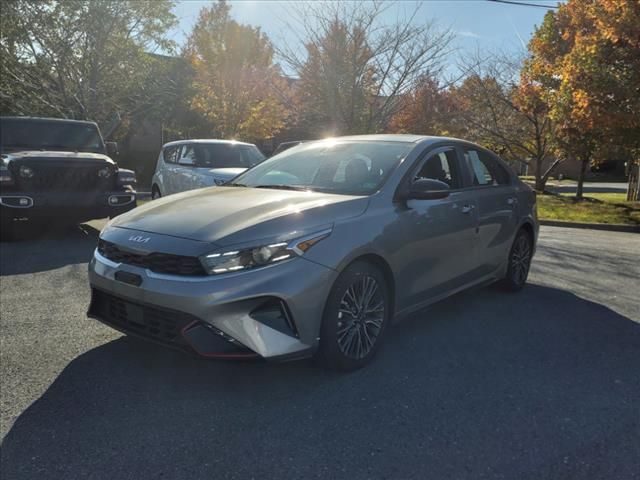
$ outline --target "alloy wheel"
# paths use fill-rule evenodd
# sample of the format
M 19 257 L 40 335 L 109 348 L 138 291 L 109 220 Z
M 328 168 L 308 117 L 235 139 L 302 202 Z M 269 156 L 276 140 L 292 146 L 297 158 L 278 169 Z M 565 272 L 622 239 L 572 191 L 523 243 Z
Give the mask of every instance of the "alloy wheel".
M 353 359 L 361 359 L 365 357 L 371 352 L 382 329 L 385 316 L 385 298 L 375 278 L 370 275 L 362 275 L 347 288 L 341 300 L 338 315 L 337 343 L 342 353 L 346 356 Z
M 523 284 L 526 281 L 531 261 L 531 248 L 530 243 L 526 235 L 520 235 L 517 240 L 512 252 L 511 263 L 512 278 L 513 282 L 519 285 Z

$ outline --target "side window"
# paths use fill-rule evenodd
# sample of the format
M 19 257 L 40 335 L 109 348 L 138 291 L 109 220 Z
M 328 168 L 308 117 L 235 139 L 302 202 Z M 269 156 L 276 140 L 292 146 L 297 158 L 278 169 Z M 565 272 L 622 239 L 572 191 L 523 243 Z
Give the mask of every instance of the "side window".
M 456 151 L 453 149 L 440 152 L 430 156 L 425 162 L 415 176 L 414 180 L 421 179 L 432 179 L 441 181 L 449 185 L 452 190 L 460 186 L 459 177 L 456 170 Z
M 193 145 L 185 145 L 182 149 L 182 155 L 180 156 L 179 163 L 185 165 L 194 165 L 196 162 L 196 156 L 195 151 Z
M 509 181 L 509 175 L 502 166 L 497 163 L 492 157 L 481 151 L 471 150 L 464 150 L 464 160 L 471 174 L 473 186 L 496 185 L 507 184 Z
M 180 147 L 174 146 L 169 146 L 171 147 L 166 147 L 163 152 L 163 158 L 165 163 L 177 163 L 177 156 L 179 148 Z

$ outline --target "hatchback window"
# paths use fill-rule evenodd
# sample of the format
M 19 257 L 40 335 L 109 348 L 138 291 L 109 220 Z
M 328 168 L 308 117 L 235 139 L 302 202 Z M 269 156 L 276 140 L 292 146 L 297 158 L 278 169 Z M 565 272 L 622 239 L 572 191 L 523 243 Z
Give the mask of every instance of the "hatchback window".
M 209 144 L 196 144 L 196 149 L 197 165 L 201 167 L 218 168 L 248 168 L 254 164 L 249 161 L 247 157 L 243 155 L 241 150 L 246 149 L 247 145 L 239 145 L 230 143 L 226 144 L 222 143 L 213 143 Z
M 180 158 L 179 163 L 186 165 L 195 165 L 196 161 L 196 154 L 194 150 L 194 145 L 185 145 L 182 151 L 182 155 Z
M 255 147 L 247 146 L 241 146 L 240 148 L 243 159 L 248 166 L 252 166 L 257 164 L 264 160 L 265 156 Z
M 164 149 L 163 156 L 165 163 L 177 163 L 177 159 L 179 150 L 179 147 L 175 146 L 169 146 Z

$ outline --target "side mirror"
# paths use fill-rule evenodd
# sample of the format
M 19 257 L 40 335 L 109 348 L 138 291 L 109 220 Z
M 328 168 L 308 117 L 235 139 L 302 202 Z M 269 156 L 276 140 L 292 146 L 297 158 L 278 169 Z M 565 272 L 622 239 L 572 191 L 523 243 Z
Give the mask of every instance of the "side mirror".
M 448 197 L 450 193 L 450 186 L 444 182 L 433 179 L 422 178 L 415 181 L 411 184 L 407 197 L 407 199 L 427 200 L 432 199 L 439 199 Z
M 117 142 L 105 142 L 105 146 L 107 154 L 110 156 L 117 155 L 119 154 Z

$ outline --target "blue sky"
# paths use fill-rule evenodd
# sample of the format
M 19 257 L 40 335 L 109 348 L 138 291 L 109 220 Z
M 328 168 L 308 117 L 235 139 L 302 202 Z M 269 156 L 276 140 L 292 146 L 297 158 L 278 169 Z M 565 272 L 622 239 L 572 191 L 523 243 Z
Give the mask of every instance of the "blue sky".
M 416 21 L 435 19 L 442 27 L 451 27 L 456 33 L 456 45 L 461 53 L 472 52 L 476 50 L 522 51 L 534 30 L 535 26 L 541 23 L 547 9 L 498 3 L 484 0 L 429 0 L 422 2 L 422 7 Z M 296 39 L 284 26 L 289 15 L 288 8 L 292 2 L 265 0 L 228 1 L 232 8 L 232 16 L 239 22 L 261 27 L 274 43 L 285 42 L 292 42 Z M 173 39 L 182 44 L 197 18 L 199 10 L 212 2 L 201 0 L 184 0 L 177 2 L 174 12 L 179 20 L 179 25 L 172 33 Z M 409 1 L 396 1 L 384 13 L 383 21 L 392 22 L 405 11 L 412 11 L 417 2 Z M 557 1 L 539 0 L 529 0 L 533 3 L 555 5 Z

